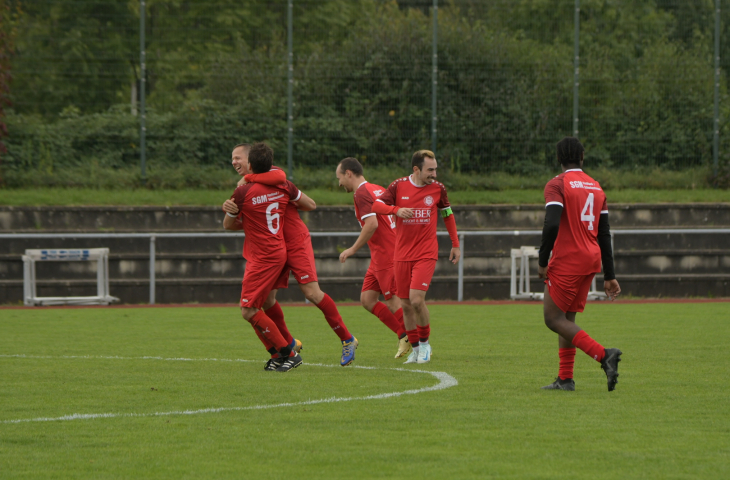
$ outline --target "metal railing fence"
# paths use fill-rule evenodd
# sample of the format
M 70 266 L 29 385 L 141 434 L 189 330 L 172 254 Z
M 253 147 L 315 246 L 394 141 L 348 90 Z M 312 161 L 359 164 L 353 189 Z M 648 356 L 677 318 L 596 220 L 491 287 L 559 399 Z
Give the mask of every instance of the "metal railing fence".
M 149 252 L 150 304 L 155 304 L 155 264 L 156 238 L 221 238 L 246 237 L 242 232 L 214 232 L 206 233 L 192 232 L 190 233 L 38 233 L 0 234 L 0 239 L 97 239 L 126 238 L 149 239 Z M 541 230 L 485 230 L 483 231 L 463 231 L 459 233 L 461 248 L 461 256 L 458 263 L 458 301 L 463 301 L 464 283 L 465 236 L 535 236 L 543 234 Z M 611 231 L 612 239 L 617 235 L 678 234 L 723 234 L 730 235 L 730 228 L 696 228 L 694 229 L 616 229 Z M 311 237 L 359 237 L 359 232 L 310 232 Z M 448 236 L 448 232 L 440 231 L 436 235 L 443 236 Z

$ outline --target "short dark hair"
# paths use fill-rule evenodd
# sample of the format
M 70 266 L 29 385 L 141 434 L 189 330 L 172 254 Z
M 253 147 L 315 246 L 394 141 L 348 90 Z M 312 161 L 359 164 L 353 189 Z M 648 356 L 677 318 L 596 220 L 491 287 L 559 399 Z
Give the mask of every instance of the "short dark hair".
M 348 170 L 352 172 L 354 175 L 361 176 L 363 175 L 363 168 L 359 161 L 355 158 L 351 157 L 347 157 L 340 162 L 339 167 L 341 172 L 343 173 Z
M 556 144 L 558 161 L 563 165 L 580 165 L 582 155 L 585 150 L 580 141 L 574 137 L 564 137 L 561 141 Z
M 274 151 L 266 143 L 260 142 L 262 143 L 256 143 L 252 145 L 249 151 L 249 162 L 251 167 L 252 173 L 264 173 L 269 171 L 273 164 Z
M 250 151 L 250 150 L 252 146 L 250 143 L 239 143 L 232 149 L 235 150 L 236 148 L 243 147 L 246 152 Z
M 414 153 L 412 157 L 412 167 L 419 167 L 417 168 L 422 171 L 425 158 L 428 157 L 435 159 L 435 156 L 433 152 L 429 150 L 419 150 Z

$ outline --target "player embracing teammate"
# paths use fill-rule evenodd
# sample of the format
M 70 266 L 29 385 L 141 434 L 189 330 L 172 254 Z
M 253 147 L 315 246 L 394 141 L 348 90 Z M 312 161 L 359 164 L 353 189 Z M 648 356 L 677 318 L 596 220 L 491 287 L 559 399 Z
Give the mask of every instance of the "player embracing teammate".
M 615 277 L 606 197 L 598 182 L 583 172 L 584 148 L 577 138 L 565 137 L 557 145 L 557 157 L 561 164 L 563 172 L 546 184 L 545 191 L 546 211 L 539 257 L 539 277 L 545 278 L 544 309 L 544 321 L 548 328 L 559 335 L 559 375 L 553 383 L 542 388 L 571 391 L 575 390 L 573 370 L 576 346 L 597 361 L 606 374 L 608 391 L 614 390 L 618 377 L 618 366 L 622 352 L 615 348 L 606 349 L 575 324 L 576 312 L 583 312 L 592 280 L 603 264 L 604 278 L 604 289 L 611 301 L 622 291 Z
M 240 303 L 242 315 L 254 328 L 260 339 L 267 349 L 280 360 L 276 365 L 275 371 L 286 372 L 301 365 L 302 359 L 297 350 L 297 342 L 293 339 L 289 340 L 284 338 L 276 324 L 265 312 L 262 308 L 287 261 L 286 246 L 283 229 L 285 209 L 291 200 L 299 200 L 302 194 L 290 181 L 271 186 L 255 183 L 240 185 L 230 199 L 237 209 L 236 215 L 228 212 L 224 218 L 224 228 L 231 230 L 243 230 L 246 235 L 244 243 L 243 255 L 247 262 L 243 279 Z M 252 172 L 257 173 L 269 172 L 273 162 L 273 151 L 266 144 L 260 143 L 252 146 L 248 152 L 247 162 Z M 271 369 L 273 362 L 269 361 L 266 369 Z
M 395 180 L 373 204 L 372 212 L 382 215 L 396 215 L 396 243 L 394 259 L 397 296 L 402 300 L 406 332 L 413 349 L 405 363 L 427 363 L 431 360 L 432 349 L 429 342 L 430 332 L 430 314 L 425 302 L 426 293 L 430 285 L 438 257 L 437 224 L 439 213 L 443 218 L 452 243 L 449 260 L 456 265 L 461 255 L 456 225 L 444 185 L 436 181 L 437 162 L 433 151 L 419 150 L 412 155 L 412 175 Z

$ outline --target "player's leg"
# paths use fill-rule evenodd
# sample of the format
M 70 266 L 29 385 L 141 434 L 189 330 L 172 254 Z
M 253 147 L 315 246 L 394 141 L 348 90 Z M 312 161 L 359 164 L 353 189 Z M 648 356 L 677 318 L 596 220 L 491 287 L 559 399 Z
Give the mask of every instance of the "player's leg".
M 584 308 L 593 275 L 586 276 L 564 277 L 551 276 L 546 283 L 544 298 L 544 317 L 546 326 L 559 335 L 566 341 L 583 351 L 601 364 L 601 368 L 606 372 L 609 392 L 614 389 L 618 379 L 618 363 L 622 352 L 617 349 L 606 349 L 592 338 L 572 320 L 567 319 L 566 312 L 582 312 Z
M 272 345 L 284 361 L 277 371 L 287 371 L 302 363 L 301 357 L 293 350 L 295 343 L 286 341 L 274 323 L 261 308 L 268 297 L 278 275 L 278 268 L 276 275 L 272 275 L 271 262 L 260 262 L 248 261 L 246 267 L 242 287 L 240 303 L 242 315 L 257 331 L 261 338 L 265 340 L 265 346 Z M 281 258 L 282 267 L 286 258 Z
M 416 363 L 418 357 L 419 339 L 417 327 L 416 313 L 410 301 L 409 294 L 413 267 L 416 262 L 408 261 L 396 261 L 394 264 L 394 271 L 397 295 L 402 303 L 404 327 L 412 350 L 405 363 Z
M 300 288 L 307 299 L 321 310 L 328 324 L 335 334 L 337 334 L 342 344 L 341 366 L 346 366 L 352 363 L 355 357 L 355 351 L 358 345 L 358 341 L 348 330 L 337 308 L 335 303 L 330 296 L 323 292 L 320 288 L 318 282 L 315 281 L 304 284 L 300 284 Z
M 290 343 L 294 341 L 295 345 L 294 349 L 297 353 L 301 351 L 303 347 L 301 341 L 292 336 L 285 321 L 283 310 L 276 299 L 278 288 L 270 292 L 262 308 L 266 314 L 276 325 L 282 335 Z M 287 271 L 287 278 L 288 276 L 288 269 Z
M 425 298 L 427 292 L 423 290 L 411 289 L 409 295 L 409 302 L 414 310 L 417 324 L 417 331 L 419 342 L 419 353 L 417 359 L 417 363 L 426 363 L 430 361 L 432 353 L 431 346 L 429 342 L 430 334 L 430 313 L 426 305 Z
M 368 268 L 363 284 L 361 295 L 361 303 L 365 309 L 377 317 L 385 325 L 400 338 L 405 336 L 405 329 L 401 318 L 400 322 L 388 304 L 400 306 L 400 301 L 393 295 L 395 291 L 394 278 L 392 274 L 392 269 L 387 270 L 382 273 L 373 271 Z M 385 303 L 379 301 L 379 297 L 382 292 L 385 299 Z M 382 287 L 380 281 L 381 277 L 386 282 Z M 388 285 L 392 283 L 392 288 Z
M 409 294 L 409 300 L 416 314 L 417 328 L 419 340 L 419 352 L 417 363 L 426 363 L 430 361 L 432 354 L 431 346 L 429 342 L 430 334 L 430 314 L 425 301 L 426 293 L 430 285 L 435 269 L 436 263 L 436 259 L 423 259 L 416 262 L 413 268 Z
M 546 386 L 541 389 L 575 391 L 575 384 L 573 378 L 574 366 L 576 347 L 570 342 L 558 334 L 559 346 L 559 373 L 554 382 Z M 576 312 L 566 312 L 566 317 L 568 321 L 575 323 Z

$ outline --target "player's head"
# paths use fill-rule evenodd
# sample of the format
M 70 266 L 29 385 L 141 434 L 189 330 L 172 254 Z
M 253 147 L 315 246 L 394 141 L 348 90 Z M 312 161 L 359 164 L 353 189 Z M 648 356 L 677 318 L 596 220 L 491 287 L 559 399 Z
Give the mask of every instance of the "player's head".
M 570 166 L 581 167 L 584 156 L 584 147 L 578 139 L 574 137 L 564 137 L 561 141 L 557 143 L 557 157 L 562 166 Z
M 247 143 L 240 143 L 233 148 L 232 155 L 232 165 L 239 175 L 243 176 L 249 173 L 248 164 L 248 155 L 251 145 Z
M 359 161 L 352 157 L 347 157 L 338 164 L 336 171 L 336 177 L 338 178 L 339 184 L 342 187 L 348 192 L 352 192 L 362 181 L 363 173 L 363 168 Z
M 425 184 L 431 184 L 436 178 L 437 162 L 434 153 L 429 150 L 419 150 L 413 154 L 412 163 L 413 175 Z
M 273 150 L 266 143 L 260 142 L 262 143 L 256 143 L 252 145 L 248 153 L 248 160 L 251 172 L 256 174 L 268 172 L 273 165 Z

